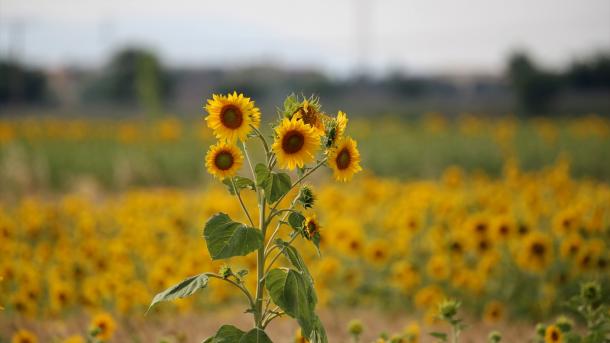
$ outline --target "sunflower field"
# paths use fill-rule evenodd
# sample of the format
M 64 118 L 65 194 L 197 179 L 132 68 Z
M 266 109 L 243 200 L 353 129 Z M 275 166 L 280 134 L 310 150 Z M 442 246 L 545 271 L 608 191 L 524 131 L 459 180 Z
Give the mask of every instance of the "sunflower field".
M 486 342 L 490 331 L 497 328 L 509 342 L 537 341 L 535 323 L 552 321 L 560 314 L 575 314 L 564 305 L 589 280 L 602 285 L 599 302 L 608 304 L 610 279 L 610 121 L 603 117 L 516 119 L 465 115 L 451 119 L 431 113 L 410 121 L 388 116 L 379 119 L 349 118 L 349 132 L 355 139 L 345 138 L 330 152 L 329 169 L 306 182 L 314 205 L 303 209 L 305 218 L 314 224 L 320 250 L 305 240 L 293 243 L 302 256 L 315 283 L 318 307 L 332 343 L 362 338 L 371 341 L 387 330 L 405 333 L 391 342 L 432 342 L 443 337 L 427 333 L 454 318 L 452 299 L 458 299 L 460 310 L 475 329 L 466 342 Z M 198 295 L 154 307 L 144 316 L 154 295 L 200 271 L 256 270 L 257 255 L 236 256 L 224 261 L 212 260 L 201 234 L 207 219 L 219 211 L 246 224 L 246 213 L 257 213 L 257 193 L 244 191 L 238 203 L 231 193 L 238 187 L 211 181 L 228 177 L 248 168 L 239 150 L 216 139 L 205 123 L 170 117 L 156 121 L 34 117 L 0 120 L 0 342 L 90 342 L 92 334 L 99 342 L 200 342 L 216 330 L 218 317 L 244 324 L 243 316 L 227 314 L 227 309 L 234 311 L 240 293 L 214 280 Z M 261 126 L 262 134 L 284 136 L 284 145 L 271 147 L 283 169 L 294 169 L 314 160 L 290 154 L 324 135 L 324 123 L 307 120 L 308 106 L 320 109 L 306 99 L 299 103 L 302 117 L 284 120 L 276 131 Z M 294 323 L 281 318 L 270 327 L 270 336 L 277 342 L 305 341 Z M 229 141 L 247 138 L 248 130 L 222 132 L 221 126 L 241 125 L 234 121 L 219 122 L 211 117 L 206 124 Z M 560 323 L 542 329 L 540 340 L 559 343 L 568 336 Z M 250 111 L 247 121 L 261 121 L 260 111 L 242 98 L 229 94 L 227 98 Z M 250 293 L 258 292 L 256 274 L 244 275 L 239 279 Z M 292 189 L 278 204 L 292 208 L 290 200 L 301 196 L 302 189 Z M 340 132 L 348 123 L 347 114 L 339 111 L 334 117 Z M 305 143 L 293 143 L 290 134 L 304 131 Z M 207 107 L 210 113 L 223 104 L 215 95 Z M 577 320 L 570 325 L 581 331 L 587 324 Z M 360 165 L 350 164 L 359 152 Z M 450 312 L 439 315 L 439 305 Z M 177 318 L 182 318 L 187 324 L 177 325 Z

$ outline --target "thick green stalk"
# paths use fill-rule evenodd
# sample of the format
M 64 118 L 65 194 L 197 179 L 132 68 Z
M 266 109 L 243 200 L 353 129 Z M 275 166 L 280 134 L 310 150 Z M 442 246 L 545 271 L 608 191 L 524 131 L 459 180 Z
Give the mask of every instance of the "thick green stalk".
M 263 329 L 262 323 L 264 286 L 265 253 L 265 238 L 266 234 L 265 211 L 265 199 L 264 190 L 260 189 L 259 196 L 259 224 L 263 239 L 263 245 L 257 250 L 257 286 L 255 302 L 255 324 L 256 328 Z

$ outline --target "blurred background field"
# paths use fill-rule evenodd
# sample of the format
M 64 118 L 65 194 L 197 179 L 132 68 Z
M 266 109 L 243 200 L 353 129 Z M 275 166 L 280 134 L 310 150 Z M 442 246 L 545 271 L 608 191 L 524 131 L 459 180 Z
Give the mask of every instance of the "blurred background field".
M 203 155 L 213 138 L 202 117 L 195 120 L 182 120 L 173 116 L 157 120 L 135 119 L 103 119 L 40 117 L 0 119 L 0 182 L 6 195 L 12 192 L 53 191 L 72 190 L 85 184 L 100 190 L 120 190 L 126 187 L 151 186 L 168 186 L 187 187 L 200 186 L 211 182 L 211 177 L 203 172 Z M 610 174 L 610 120 L 596 115 L 562 119 L 505 117 L 499 118 L 469 115 L 449 118 L 439 113 L 428 113 L 415 118 L 405 119 L 395 116 L 382 116 L 375 118 L 356 117 L 350 123 L 352 135 L 359 141 L 363 155 L 363 164 L 369 172 L 379 176 L 397 179 L 437 179 L 447 167 L 454 166 L 493 177 L 501 176 L 505 160 L 512 159 L 518 161 L 520 168 L 527 171 L 538 170 L 561 159 L 569 159 L 573 177 L 608 181 Z
M 485 342 L 489 330 L 500 329 L 509 343 L 533 339 L 535 322 L 549 322 L 567 311 L 563 303 L 586 280 L 600 280 L 609 300 L 610 186 L 610 3 L 601 0 L 571 1 L 452 2 L 376 1 L 371 0 L 311 1 L 297 12 L 280 1 L 254 2 L 175 1 L 171 3 L 60 0 L 47 2 L 4 0 L 0 7 L 0 264 L 0 343 L 32 343 L 36 340 L 11 340 L 24 329 L 43 342 L 63 342 L 72 335 L 84 337 L 93 320 L 118 328 L 108 342 L 200 342 L 228 319 L 244 329 L 250 325 L 243 316 L 231 317 L 240 308 L 233 293 L 215 283 L 193 299 L 161 306 L 144 318 L 143 314 L 153 295 L 178 280 L 221 265 L 211 262 L 201 232 L 207 216 L 220 210 L 240 219 L 239 208 L 222 185 L 205 172 L 204 154 L 215 139 L 205 123 L 202 106 L 213 93 L 242 92 L 256 101 L 266 122 L 274 118 L 289 93 L 319 95 L 325 113 L 348 112 L 350 133 L 358 142 L 364 170 L 348 185 L 336 185 L 326 170 L 312 180 L 322 227 L 322 257 L 308 246 L 300 246 L 311 268 L 331 342 L 347 342 L 346 324 L 356 316 L 364 321 L 366 343 L 382 332 L 418 331 L 419 342 L 433 342 L 427 332 L 443 328 L 433 315 L 438 302 L 446 297 L 459 298 L 472 331 L 465 334 L 465 342 Z M 296 325 L 284 319 L 269 328 L 275 342 L 293 342 Z M 234 258 L 231 265 L 253 269 L 254 259 Z M 254 196 L 248 194 L 245 203 L 255 208 Z M 315 25 L 294 21 L 307 16 Z

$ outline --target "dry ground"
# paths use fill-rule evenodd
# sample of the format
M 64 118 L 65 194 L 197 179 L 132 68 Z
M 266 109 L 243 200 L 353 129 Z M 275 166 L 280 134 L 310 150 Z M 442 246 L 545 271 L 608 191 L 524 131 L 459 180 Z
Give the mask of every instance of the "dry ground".
M 119 328 L 111 342 L 121 343 L 126 342 L 157 343 L 164 338 L 169 342 L 198 343 L 215 332 L 221 324 L 229 323 L 245 330 L 252 326 L 250 315 L 242 314 L 239 307 L 197 314 L 152 314 L 146 317 L 116 318 Z M 390 333 L 401 331 L 412 318 L 406 312 L 382 312 L 378 309 L 370 310 L 360 308 L 356 309 L 321 309 L 320 314 L 328 332 L 330 343 L 351 342 L 346 333 L 346 326 L 351 319 L 358 318 L 365 324 L 365 330 L 361 342 L 365 343 L 373 341 L 383 330 Z M 5 342 L 17 328 L 26 328 L 37 333 L 41 339 L 41 343 L 61 342 L 61 338 L 77 333 L 82 333 L 88 324 L 88 316 L 80 316 L 65 320 L 50 320 L 44 321 L 4 317 L 0 316 L 0 342 Z M 526 342 L 530 340 L 534 331 L 533 324 L 517 323 L 490 325 L 478 323 L 470 326 L 462 337 L 462 342 L 471 343 L 487 342 L 487 334 L 494 329 L 500 330 L 504 337 L 503 342 L 514 343 Z M 268 329 L 269 334 L 275 343 L 292 343 L 297 323 L 290 318 L 282 318 L 275 321 Z M 446 326 L 422 328 L 422 343 L 435 342 L 427 333 L 434 330 L 448 330 Z

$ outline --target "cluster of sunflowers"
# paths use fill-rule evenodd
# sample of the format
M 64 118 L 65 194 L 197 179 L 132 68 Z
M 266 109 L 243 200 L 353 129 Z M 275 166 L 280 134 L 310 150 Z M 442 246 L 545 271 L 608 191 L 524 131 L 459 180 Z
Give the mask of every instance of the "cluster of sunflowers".
M 291 94 L 286 100 L 279 121 L 274 129 L 275 133 L 271 150 L 267 153 L 274 153 L 268 167 L 272 168 L 276 163 L 281 168 L 292 170 L 303 167 L 314 161 L 319 150 L 324 146 L 326 149 L 324 162 L 328 162 L 337 180 L 347 181 L 360 170 L 360 157 L 356 141 L 344 135 L 348 120 L 347 115 L 340 111 L 334 119 L 322 112 L 317 98 L 301 99 Z M 260 111 L 250 99 L 236 92 L 226 95 L 214 95 L 205 108 L 208 113 L 206 120 L 208 125 L 220 141 L 211 147 L 206 156 L 206 166 L 209 173 L 221 179 L 234 176 L 242 166 L 244 158 L 242 153 L 235 143 L 239 140 L 244 143 L 249 136 L 262 135 L 259 129 L 261 118 Z
M 315 250 L 299 247 L 316 281 L 319 304 L 330 305 L 379 302 L 419 310 L 426 322 L 433 322 L 436 303 L 448 295 L 462 300 L 465 309 L 489 322 L 496 322 L 513 317 L 544 317 L 556 311 L 562 300 L 577 289 L 579 281 L 594 278 L 608 284 L 608 252 L 610 212 L 610 189 L 606 183 L 574 180 L 569 175 L 569 165 L 562 163 L 538 172 L 523 173 L 509 162 L 503 179 L 491 180 L 481 176 L 469 176 L 457 168 L 449 168 L 440 180 L 403 182 L 367 176 L 357 178 L 350 186 L 323 184 L 316 187 L 319 213 L 322 258 L 318 258 Z M 1 261 L 0 303 L 5 309 L 0 315 L 8 319 L 17 316 L 45 318 L 63 316 L 84 309 L 91 311 L 106 309 L 126 315 L 143 311 L 154 293 L 204 268 L 216 271 L 222 263 L 209 261 L 198 237 L 200 225 L 210 215 L 221 210 L 235 218 L 243 218 L 240 207 L 224 189 L 212 187 L 201 192 L 186 192 L 174 189 L 132 191 L 100 201 L 81 194 L 69 194 L 53 200 L 34 197 L 24 198 L 16 203 L 2 203 L 0 210 Z M 236 295 L 225 287 L 210 287 L 205 296 L 179 301 L 174 308 L 184 311 L 227 303 Z M 251 256 L 232 258 L 231 265 L 254 268 L 257 260 Z M 251 193 L 243 193 L 246 208 L 256 210 L 256 199 Z M 254 291 L 256 278 L 246 278 L 246 287 Z

